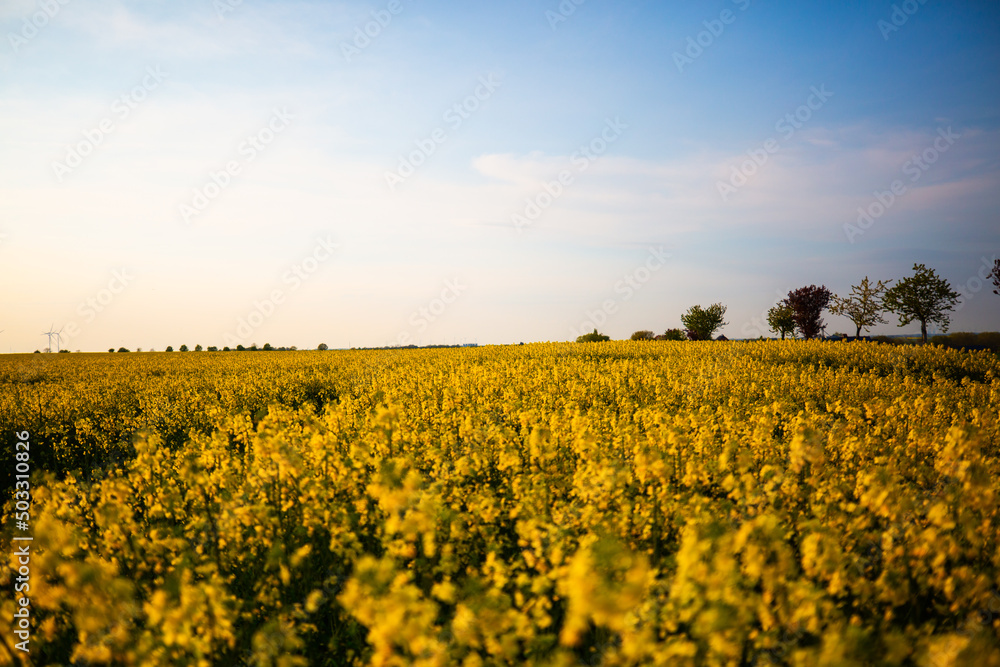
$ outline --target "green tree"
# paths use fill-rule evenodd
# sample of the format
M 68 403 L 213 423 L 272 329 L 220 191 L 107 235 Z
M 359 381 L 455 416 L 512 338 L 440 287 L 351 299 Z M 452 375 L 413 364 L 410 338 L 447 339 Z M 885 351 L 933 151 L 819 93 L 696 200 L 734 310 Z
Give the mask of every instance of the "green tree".
M 860 337 L 862 329 L 867 329 L 877 324 L 888 323 L 882 316 L 884 310 L 882 299 L 891 281 L 878 281 L 875 285 L 871 284 L 867 275 L 860 284 L 852 286 L 851 294 L 843 298 L 833 294 L 829 309 L 832 314 L 845 316 L 856 325 L 856 338 Z
M 598 333 L 597 329 L 595 328 L 592 333 L 585 334 L 580 336 L 575 341 L 579 343 L 586 342 L 601 342 L 610 340 L 609 336 Z
M 633 333 L 630 340 L 635 341 L 645 341 L 652 340 L 654 336 L 653 332 L 648 330 L 641 330 Z
M 179 349 L 180 352 L 185 352 L 189 351 L 187 346 L 185 345 L 187 344 L 182 344 Z
M 202 345 L 198 344 L 197 344 L 194 350 L 198 352 L 203 351 L 203 349 Z
M 723 320 L 727 307 L 719 303 L 715 303 L 704 309 L 697 305 L 691 307 L 688 312 L 681 316 L 681 321 L 689 333 L 689 337 L 696 340 L 711 340 L 714 333 L 720 328 L 728 323 Z
M 172 346 L 167 346 L 165 350 L 167 352 L 173 352 L 174 350 Z
M 664 339 L 670 341 L 682 341 L 686 339 L 684 332 L 679 329 L 674 328 L 666 330 L 663 336 Z
M 787 335 L 793 335 L 796 327 L 794 316 L 794 312 L 785 299 L 768 310 L 767 320 L 771 330 L 780 335 L 783 341 Z
M 943 332 L 947 332 L 950 320 L 947 312 L 953 310 L 960 296 L 958 292 L 952 290 L 949 282 L 939 277 L 933 269 L 929 269 L 923 264 L 913 264 L 914 275 L 901 280 L 894 286 L 886 291 L 883 301 L 885 308 L 898 316 L 900 322 L 898 326 L 902 327 L 915 320 L 921 322 L 921 335 L 923 344 L 927 342 L 927 322 L 940 324 Z
M 317 349 L 323 351 L 328 350 L 328 345 L 324 343 L 320 343 Z

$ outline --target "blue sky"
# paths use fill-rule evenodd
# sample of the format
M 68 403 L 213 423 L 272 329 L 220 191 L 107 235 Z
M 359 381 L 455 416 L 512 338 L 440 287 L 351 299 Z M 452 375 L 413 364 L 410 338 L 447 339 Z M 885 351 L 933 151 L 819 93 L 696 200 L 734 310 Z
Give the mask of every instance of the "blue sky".
M 901 279 L 917 261 L 934 268 L 964 294 L 951 330 L 1000 330 L 1000 300 L 981 279 L 1000 252 L 1000 7 L 991 2 L 599 2 L 287 2 L 254 0 L 6 0 L 0 7 L 0 309 L 0 351 L 43 349 L 47 327 L 63 328 L 63 346 L 75 350 L 237 344 L 317 346 L 566 340 L 594 326 L 615 338 L 680 326 L 680 315 L 693 304 L 725 303 L 728 337 L 758 337 L 763 313 L 787 290 L 819 283 L 842 295 L 863 278 Z M 854 331 L 844 318 L 827 315 L 828 331 Z M 891 317 L 875 333 L 910 332 Z

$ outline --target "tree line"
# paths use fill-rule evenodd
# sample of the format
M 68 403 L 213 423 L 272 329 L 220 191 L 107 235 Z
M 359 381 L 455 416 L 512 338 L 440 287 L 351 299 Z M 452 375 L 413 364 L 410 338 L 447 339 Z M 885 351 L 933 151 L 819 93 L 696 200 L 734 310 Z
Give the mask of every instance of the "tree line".
M 938 324 L 945 333 L 950 323 L 950 315 L 961 296 L 948 281 L 923 264 L 917 263 L 913 267 L 913 274 L 892 285 L 893 280 L 879 280 L 873 283 L 867 276 L 845 296 L 838 296 L 824 286 L 809 285 L 793 290 L 768 311 L 767 319 L 770 329 L 783 340 L 789 335 L 810 339 L 820 336 L 826 330 L 822 315 L 824 310 L 847 318 L 856 326 L 855 339 L 875 325 L 888 323 L 884 316 L 890 312 L 898 317 L 900 327 L 915 321 L 920 322 L 922 343 L 927 343 L 927 324 Z M 728 323 L 724 319 L 727 307 L 720 303 L 715 303 L 705 308 L 695 305 L 680 317 L 684 329 L 668 329 L 663 335 L 655 335 L 649 329 L 632 333 L 631 340 L 712 340 L 715 332 Z M 994 284 L 994 293 L 1000 295 L 1000 260 L 996 260 L 987 278 Z M 590 342 L 610 339 L 596 330 L 592 333 L 578 337 L 576 342 Z

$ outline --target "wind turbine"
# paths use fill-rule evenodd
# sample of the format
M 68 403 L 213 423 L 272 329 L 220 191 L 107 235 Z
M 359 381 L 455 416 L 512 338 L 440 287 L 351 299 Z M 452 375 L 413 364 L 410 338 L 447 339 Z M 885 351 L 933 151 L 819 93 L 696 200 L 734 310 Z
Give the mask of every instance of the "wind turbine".
M 61 342 L 61 333 L 64 327 L 57 332 L 53 330 L 53 326 L 51 324 L 49 332 L 44 332 L 40 335 L 48 335 L 48 350 L 50 354 L 52 351 L 52 337 L 55 336 L 57 343 L 57 353 Z
M 50 328 L 48 332 L 44 332 L 40 335 L 48 335 L 48 346 L 47 350 L 51 353 L 52 341 L 52 337 L 56 333 L 51 329 L 53 329 L 50 324 Z

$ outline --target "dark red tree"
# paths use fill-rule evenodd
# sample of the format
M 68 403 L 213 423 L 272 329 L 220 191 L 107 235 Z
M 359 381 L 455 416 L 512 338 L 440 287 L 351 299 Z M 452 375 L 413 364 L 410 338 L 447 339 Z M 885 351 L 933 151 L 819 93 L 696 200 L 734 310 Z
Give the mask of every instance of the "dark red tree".
M 789 292 L 785 302 L 792 309 L 794 322 L 801 335 L 806 339 L 815 338 L 823 330 L 824 324 L 820 314 L 828 306 L 833 294 L 824 286 L 809 285 Z

